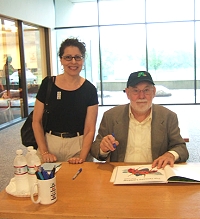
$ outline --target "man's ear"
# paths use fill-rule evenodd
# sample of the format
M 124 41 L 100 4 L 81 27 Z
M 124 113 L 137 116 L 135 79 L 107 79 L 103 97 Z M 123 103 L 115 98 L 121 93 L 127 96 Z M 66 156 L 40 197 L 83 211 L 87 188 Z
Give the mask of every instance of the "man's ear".
M 125 88 L 124 92 L 126 93 L 128 99 L 130 99 L 130 92 L 129 88 Z
M 156 94 L 156 88 L 157 87 L 153 86 L 153 90 L 154 96 L 153 94 L 154 98 Z

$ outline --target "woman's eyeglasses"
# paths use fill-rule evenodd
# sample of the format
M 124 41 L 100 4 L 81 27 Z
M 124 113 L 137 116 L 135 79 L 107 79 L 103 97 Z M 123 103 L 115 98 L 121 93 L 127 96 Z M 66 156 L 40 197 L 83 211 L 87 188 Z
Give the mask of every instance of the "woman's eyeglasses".
M 63 59 L 67 61 L 72 61 L 73 57 L 75 60 L 76 61 L 81 61 L 83 58 L 83 56 L 77 55 L 73 56 L 69 55 L 65 56 L 62 56 Z

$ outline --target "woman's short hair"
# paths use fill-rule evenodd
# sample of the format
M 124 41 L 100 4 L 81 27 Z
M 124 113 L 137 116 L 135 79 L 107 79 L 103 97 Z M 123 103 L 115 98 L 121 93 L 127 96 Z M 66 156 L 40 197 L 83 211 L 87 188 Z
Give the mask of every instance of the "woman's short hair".
M 60 46 L 60 48 L 58 54 L 61 59 L 64 53 L 65 48 L 71 46 L 77 47 L 80 51 L 84 59 L 85 57 L 86 50 L 85 43 L 80 41 L 76 38 L 68 38 L 62 42 Z

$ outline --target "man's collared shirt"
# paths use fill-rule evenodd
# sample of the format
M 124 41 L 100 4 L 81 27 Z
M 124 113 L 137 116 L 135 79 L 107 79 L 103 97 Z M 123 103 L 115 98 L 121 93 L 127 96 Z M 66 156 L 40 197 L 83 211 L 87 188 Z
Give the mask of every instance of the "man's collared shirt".
M 151 163 L 152 161 L 151 142 L 151 128 L 152 114 L 152 110 L 147 118 L 141 122 L 137 121 L 131 111 L 129 107 L 129 120 L 130 118 L 129 124 L 129 128 L 127 146 L 124 163 L 125 162 L 147 162 Z

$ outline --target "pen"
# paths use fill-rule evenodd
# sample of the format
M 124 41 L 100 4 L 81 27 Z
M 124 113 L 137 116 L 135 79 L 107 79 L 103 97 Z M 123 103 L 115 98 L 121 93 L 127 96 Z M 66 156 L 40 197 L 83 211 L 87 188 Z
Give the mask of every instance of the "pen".
M 44 180 L 44 178 L 41 172 L 39 171 L 37 171 L 35 172 L 37 179 L 42 180 Z
M 116 144 L 114 142 L 113 147 L 116 148 Z M 112 136 L 115 137 L 114 133 L 112 133 Z
M 49 179 L 54 178 L 55 174 L 56 167 L 54 166 L 49 176 Z
M 41 168 L 41 172 L 45 180 L 49 179 L 49 175 L 43 168 L 42 166 Z
M 73 177 L 72 180 L 73 180 L 82 172 L 82 168 L 81 167 Z

